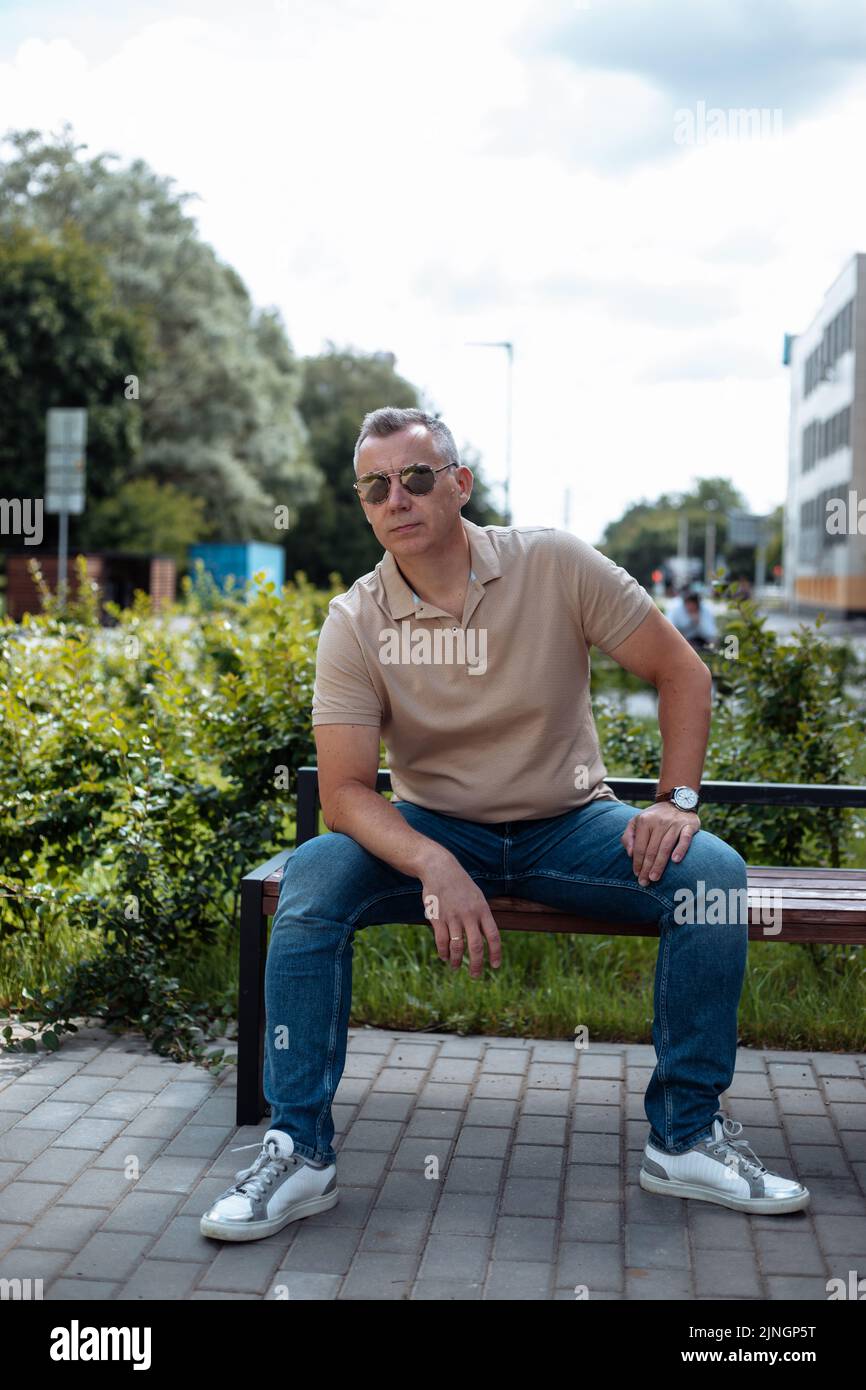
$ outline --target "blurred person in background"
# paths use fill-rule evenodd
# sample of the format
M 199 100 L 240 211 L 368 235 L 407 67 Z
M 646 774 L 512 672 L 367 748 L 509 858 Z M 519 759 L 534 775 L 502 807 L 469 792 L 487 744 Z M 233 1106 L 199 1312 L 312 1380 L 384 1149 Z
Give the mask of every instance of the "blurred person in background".
M 717 627 L 715 618 L 708 604 L 703 602 L 700 594 L 693 589 L 685 589 L 672 603 L 666 616 L 693 647 L 699 650 L 711 647 L 715 643 L 717 636 Z

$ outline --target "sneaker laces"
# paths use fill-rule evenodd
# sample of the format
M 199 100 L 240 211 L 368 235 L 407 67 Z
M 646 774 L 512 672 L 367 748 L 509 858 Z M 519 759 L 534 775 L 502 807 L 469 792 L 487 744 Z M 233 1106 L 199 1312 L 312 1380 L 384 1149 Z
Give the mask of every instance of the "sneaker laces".
M 743 1127 L 741 1123 L 725 1116 L 722 1120 L 722 1127 L 725 1137 L 715 1142 L 708 1139 L 707 1143 L 713 1152 L 729 1155 L 735 1159 L 735 1165 L 738 1170 L 741 1166 L 758 1176 L 769 1171 L 744 1139 L 739 1141 L 732 1136 L 742 1133 Z M 745 1151 L 733 1153 L 734 1149 Z
M 228 1191 L 242 1195 L 252 1195 L 263 1197 L 265 1193 L 265 1188 L 272 1184 L 276 1173 L 283 1173 L 290 1165 L 299 1163 L 296 1155 L 284 1156 L 280 1154 L 276 1140 L 270 1139 L 262 1142 L 261 1146 L 254 1144 L 233 1149 L 232 1152 L 239 1152 L 248 1149 L 260 1147 L 260 1154 L 249 1168 L 236 1172 L 236 1182 Z

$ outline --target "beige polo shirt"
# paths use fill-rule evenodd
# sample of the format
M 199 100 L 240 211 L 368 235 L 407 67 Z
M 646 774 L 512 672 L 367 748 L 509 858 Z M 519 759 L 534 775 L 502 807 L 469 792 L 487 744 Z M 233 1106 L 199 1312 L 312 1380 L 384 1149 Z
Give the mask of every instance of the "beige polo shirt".
M 548 526 L 478 526 L 462 517 L 471 552 L 471 572 L 461 621 L 419 598 L 405 581 L 391 552 L 344 593 L 333 597 L 319 636 L 311 722 L 380 726 L 395 798 L 476 822 L 501 822 L 554 816 L 599 797 L 617 799 L 603 780 L 606 775 L 590 705 L 590 645 L 611 651 L 639 626 L 654 602 L 649 593 L 623 569 L 572 533 Z

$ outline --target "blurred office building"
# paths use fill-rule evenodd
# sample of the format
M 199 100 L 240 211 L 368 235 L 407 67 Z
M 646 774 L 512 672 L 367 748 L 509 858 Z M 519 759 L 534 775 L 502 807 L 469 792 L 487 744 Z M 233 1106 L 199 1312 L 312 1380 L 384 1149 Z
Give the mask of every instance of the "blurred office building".
M 837 617 L 866 614 L 866 255 L 858 253 L 849 261 L 828 291 L 810 326 L 798 335 L 786 335 L 783 361 L 790 367 L 789 475 L 786 507 L 784 572 L 789 603 L 804 611 L 821 609 Z

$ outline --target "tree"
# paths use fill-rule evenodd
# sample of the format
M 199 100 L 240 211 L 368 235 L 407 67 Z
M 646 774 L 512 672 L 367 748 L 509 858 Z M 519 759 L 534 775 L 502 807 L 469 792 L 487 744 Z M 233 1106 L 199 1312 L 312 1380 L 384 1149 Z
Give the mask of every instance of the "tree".
M 313 457 L 326 480 L 318 499 L 300 508 L 286 539 L 287 574 L 303 571 L 312 582 L 325 586 L 335 571 L 347 585 L 374 568 L 384 553 L 364 516 L 352 486 L 355 479 L 353 460 L 354 447 L 365 413 L 387 404 L 401 408 L 420 407 L 434 413 L 421 401 L 415 387 L 395 372 L 395 356 L 388 352 L 363 353 L 351 348 L 339 349 L 330 341 L 324 354 L 304 359 L 300 409 L 307 425 Z M 501 523 L 502 519 L 491 507 L 486 486 L 478 470 L 478 454 L 469 446 L 462 447 L 461 456 L 476 476 L 472 495 L 462 514 L 478 525 Z
M 200 240 L 194 220 L 183 209 L 191 195 L 172 191 L 173 179 L 159 177 L 140 159 L 123 170 L 109 167 L 118 157 L 107 152 L 85 160 L 67 123 L 60 136 L 46 141 L 36 129 L 7 134 L 15 156 L 0 166 L 0 233 L 22 223 L 59 244 L 74 230 L 100 257 L 117 304 L 150 326 L 153 353 L 146 361 L 130 344 L 121 364 L 121 379 L 133 374 L 138 380 L 139 402 L 122 401 L 129 415 L 141 410 L 140 434 L 133 451 L 118 452 L 111 461 L 114 487 L 130 477 L 147 475 L 204 499 L 207 522 L 217 537 L 276 539 L 273 510 L 277 500 L 299 505 L 313 496 L 320 481 L 311 460 L 304 425 L 298 410 L 299 368 L 276 310 L 255 310 L 240 276 Z M 66 347 L 55 338 L 55 351 L 63 353 Z
M 161 484 L 150 478 L 136 478 L 123 483 L 117 491 L 90 509 L 86 517 L 82 546 L 88 549 L 118 550 L 134 553 L 171 555 L 179 568 L 185 564 L 188 547 L 208 534 L 203 512 L 205 500 L 185 494 L 170 484 Z
M 124 397 L 124 375 L 130 363 L 143 364 L 150 360 L 151 344 L 147 324 L 136 311 L 119 307 L 98 253 L 87 244 L 75 226 L 69 222 L 61 236 L 50 237 L 21 223 L 6 221 L 0 241 L 0 403 L 0 476 L 3 493 L 40 498 L 44 492 L 46 409 L 57 406 L 88 408 L 88 492 L 96 501 L 110 494 L 127 460 L 140 450 L 140 414 Z
M 746 500 L 730 480 L 720 478 L 693 479 L 692 489 L 679 494 L 662 493 L 654 503 L 644 500 L 631 505 L 620 519 L 607 525 L 599 548 L 632 574 L 645 586 L 651 585 L 651 573 L 665 558 L 678 552 L 680 516 L 688 518 L 688 555 L 703 559 L 707 521 L 713 519 L 716 527 L 716 556 L 725 556 L 730 573 L 750 575 L 754 566 L 754 551 L 748 548 L 729 546 L 728 539 L 728 510 L 747 510 Z M 718 504 L 713 508 L 707 508 L 707 502 Z

